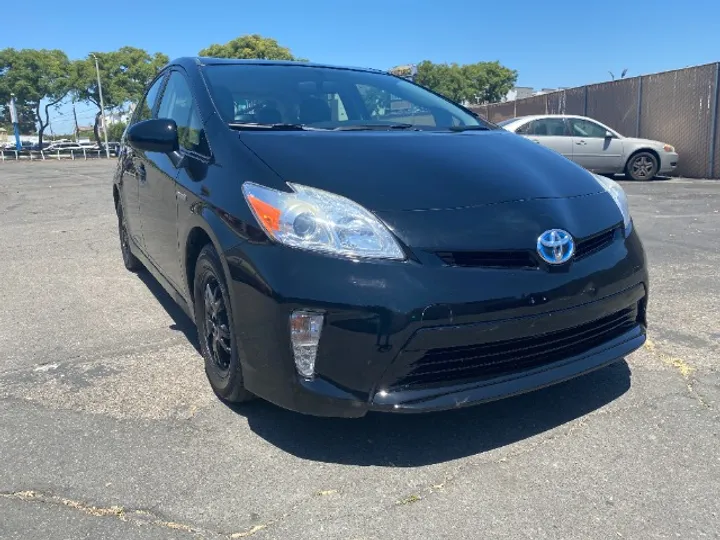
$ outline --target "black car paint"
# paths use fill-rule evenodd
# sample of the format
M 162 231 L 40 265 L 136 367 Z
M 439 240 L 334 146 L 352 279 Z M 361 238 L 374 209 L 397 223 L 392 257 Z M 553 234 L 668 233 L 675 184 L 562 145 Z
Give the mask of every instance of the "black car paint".
M 346 197 L 374 211 L 445 209 L 538 198 L 563 198 L 602 193 L 602 189 L 590 174 L 578 174 L 576 166 L 570 161 L 560 160 L 550 151 L 504 130 L 475 132 L 425 131 L 409 133 L 400 131 L 372 132 L 282 132 L 278 133 L 240 132 L 240 139 L 285 180 L 326 190 Z M 520 154 L 522 159 L 510 157 Z M 280 183 L 271 187 L 282 188 Z
M 551 227 L 565 228 L 578 238 L 623 222 L 613 201 L 583 169 L 549 151 L 502 130 L 460 132 L 237 132 L 228 128 L 216 111 L 201 74 L 202 60 L 182 59 L 165 68 L 180 70 L 190 83 L 207 135 L 212 155 L 202 157 L 184 152 L 180 163 L 165 154 L 137 152 L 124 141 L 114 185 L 130 223 L 133 251 L 192 319 L 192 259 L 198 239 L 211 241 L 218 250 L 229 288 L 247 389 L 281 406 L 311 414 L 356 417 L 374 409 L 404 411 L 446 409 L 502 397 L 557 382 L 613 362 L 640 346 L 644 340 L 648 280 L 644 250 L 635 230 L 615 241 L 608 249 L 554 271 L 447 267 L 432 253 L 435 249 L 532 248 L 539 233 Z M 639 330 L 607 349 L 510 380 L 449 385 L 430 390 L 422 399 L 399 394 L 377 395 L 384 373 L 414 334 L 424 328 L 454 328 L 464 333 L 474 325 L 510 321 L 551 313 L 591 310 L 603 299 L 618 297 L 641 289 Z M 377 214 L 395 233 L 410 256 L 403 262 L 349 260 L 288 248 L 271 242 L 258 226 L 241 193 L 240 186 L 247 181 L 286 191 L 290 181 L 348 196 Z M 314 381 L 305 381 L 294 372 L 287 319 L 296 308 L 320 310 L 326 314 Z

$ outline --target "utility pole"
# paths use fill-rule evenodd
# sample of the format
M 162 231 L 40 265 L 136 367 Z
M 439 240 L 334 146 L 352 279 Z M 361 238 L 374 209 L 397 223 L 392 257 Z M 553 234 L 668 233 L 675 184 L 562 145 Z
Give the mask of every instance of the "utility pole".
M 75 142 L 78 142 L 79 138 L 79 127 L 76 112 L 75 104 L 73 101 L 73 111 L 75 126 L 74 132 L 75 136 Z
M 95 54 L 91 54 L 95 60 L 96 69 L 100 102 L 105 145 L 106 156 L 109 160 L 110 157 L 107 130 L 102 90 L 99 68 L 98 59 Z
M 15 103 L 15 95 L 11 93 L 10 107 L 10 111 L 11 121 L 13 125 L 15 139 L 16 145 L 16 150 L 21 152 L 22 148 L 20 139 L 19 124 L 19 120 L 17 114 Z

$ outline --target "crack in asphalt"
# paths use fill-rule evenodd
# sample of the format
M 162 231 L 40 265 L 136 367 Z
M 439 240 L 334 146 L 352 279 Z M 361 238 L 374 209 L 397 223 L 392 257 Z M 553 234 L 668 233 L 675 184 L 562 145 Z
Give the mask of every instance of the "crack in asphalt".
M 256 525 L 247 530 L 228 534 L 209 530 L 196 525 L 167 520 L 148 510 L 140 509 L 130 509 L 117 505 L 106 507 L 100 507 L 88 504 L 84 502 L 34 490 L 22 490 L 9 492 L 0 492 L 0 498 L 15 500 L 32 503 L 47 504 L 59 507 L 65 507 L 93 517 L 107 517 L 139 526 L 153 526 L 187 533 L 201 538 L 236 539 L 249 537 L 281 519 L 287 515 L 263 524 Z
M 675 369 L 686 382 L 686 386 L 691 396 L 699 402 L 702 407 L 708 410 L 712 410 L 713 408 L 705 397 L 696 390 L 694 384 L 697 381 L 691 376 L 697 369 L 679 357 L 673 356 L 660 350 L 656 344 L 647 338 L 644 348 L 665 364 Z
M 63 359 L 59 360 L 57 358 L 62 356 L 65 351 L 53 351 L 47 356 L 36 356 L 34 364 L 30 366 L 25 365 L 8 369 L 0 369 L 0 381 L 10 379 L 14 376 L 21 375 L 34 371 L 34 368 L 52 363 L 57 363 L 59 367 L 72 367 L 77 365 L 97 363 L 109 360 L 117 362 L 118 358 L 140 354 L 148 354 L 159 351 L 165 350 L 169 347 L 186 345 L 192 347 L 187 338 L 183 335 L 181 330 L 173 329 L 173 333 L 164 338 L 148 337 L 147 341 L 140 341 L 134 340 L 132 344 L 128 345 L 119 344 L 111 350 L 102 345 L 91 345 L 86 349 L 79 352 L 67 353 Z

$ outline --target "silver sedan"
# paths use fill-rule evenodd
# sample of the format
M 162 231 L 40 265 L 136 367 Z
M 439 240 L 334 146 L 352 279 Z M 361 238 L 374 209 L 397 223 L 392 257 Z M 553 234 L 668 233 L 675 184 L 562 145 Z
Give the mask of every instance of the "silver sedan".
M 650 180 L 658 174 L 668 174 L 676 169 L 679 157 L 673 146 L 653 140 L 625 137 L 609 127 L 593 119 L 581 116 L 567 115 L 537 115 L 509 119 L 498 123 L 505 129 L 520 135 L 558 152 L 592 172 L 604 174 L 624 174 L 635 180 Z

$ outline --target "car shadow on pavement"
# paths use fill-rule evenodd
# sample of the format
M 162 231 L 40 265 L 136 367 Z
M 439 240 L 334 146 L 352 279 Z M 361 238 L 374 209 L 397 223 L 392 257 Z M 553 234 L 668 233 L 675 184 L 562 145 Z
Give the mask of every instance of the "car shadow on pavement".
M 171 330 L 182 332 L 195 349 L 200 353 L 200 347 L 195 324 L 184 312 L 156 279 L 147 271 L 144 270 L 137 273 L 138 277 L 145 285 L 173 320 L 173 324 L 170 327 Z
M 485 452 L 530 438 L 579 418 L 606 405 L 625 393 L 630 388 L 631 374 L 628 364 L 623 360 L 605 368 L 566 382 L 523 395 L 463 409 L 423 414 L 371 413 L 360 419 L 319 418 L 286 411 L 261 400 L 230 407 L 238 414 L 246 417 L 251 430 L 273 445 L 299 458 L 323 462 L 364 466 L 412 467 L 445 462 Z
M 636 181 L 624 174 L 619 175 L 604 175 L 613 180 L 626 182 L 631 183 L 644 183 L 653 182 L 668 181 L 673 179 L 675 177 L 663 175 L 658 175 L 648 180 L 642 180 Z

